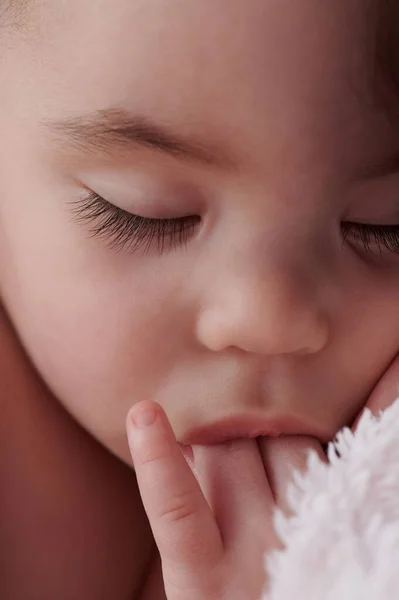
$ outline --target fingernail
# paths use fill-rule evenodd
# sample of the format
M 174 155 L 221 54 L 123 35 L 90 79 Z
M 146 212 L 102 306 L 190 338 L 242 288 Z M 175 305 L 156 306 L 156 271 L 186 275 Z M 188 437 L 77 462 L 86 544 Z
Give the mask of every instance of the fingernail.
M 194 453 L 191 445 L 179 444 L 180 446 L 181 451 L 186 460 L 193 461 L 194 459 Z
M 146 407 L 141 407 L 135 410 L 131 414 L 131 421 L 136 427 L 143 428 L 147 427 L 151 425 L 155 422 L 157 416 L 157 412 L 155 407 L 151 406 L 144 406 Z

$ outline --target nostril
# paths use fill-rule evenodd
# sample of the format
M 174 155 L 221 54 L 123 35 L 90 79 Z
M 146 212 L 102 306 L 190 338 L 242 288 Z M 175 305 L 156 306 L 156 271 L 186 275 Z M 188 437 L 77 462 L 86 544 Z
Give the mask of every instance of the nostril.
M 204 310 L 200 315 L 196 324 L 196 337 L 201 344 L 213 352 L 221 352 L 232 348 L 236 348 L 248 353 L 264 355 L 294 355 L 303 357 L 320 352 L 328 344 L 330 333 L 330 324 L 328 315 L 320 313 L 317 307 L 306 306 L 300 307 L 268 302 L 262 296 L 263 302 L 256 303 L 247 298 L 240 298 L 231 301 L 218 308 Z

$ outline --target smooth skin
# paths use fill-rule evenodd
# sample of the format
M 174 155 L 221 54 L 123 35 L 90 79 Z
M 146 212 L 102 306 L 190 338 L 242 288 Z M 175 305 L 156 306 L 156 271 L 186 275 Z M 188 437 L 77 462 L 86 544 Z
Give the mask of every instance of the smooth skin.
M 292 482 L 293 470 L 305 473 L 310 450 L 315 452 L 321 460 L 327 461 L 322 446 L 316 440 L 302 436 L 262 437 L 255 440 L 237 440 L 207 448 L 196 446 L 187 454 L 178 444 L 163 408 L 149 400 L 138 404 L 129 412 L 126 423 L 129 443 L 142 499 L 162 561 L 162 574 L 167 600 L 256 600 L 269 588 L 263 560 L 264 553 L 284 547 L 273 529 L 273 512 L 277 506 L 287 514 L 292 514 L 287 503 L 287 488 Z M 365 406 L 377 416 L 399 395 L 399 359 L 396 359 L 374 390 Z M 159 574 L 156 583 L 149 580 L 145 600 L 159 599 Z M 360 414 L 353 427 L 354 432 Z
M 239 600 L 259 598 L 266 581 L 263 563 L 264 552 L 281 547 L 273 529 L 272 518 L 274 506 L 285 507 L 285 486 L 291 481 L 291 468 L 303 470 L 308 450 L 312 448 L 323 458 L 322 450 L 315 440 L 295 436 L 278 439 L 260 438 L 256 441 L 244 439 L 216 445 L 211 448 L 194 446 L 191 471 L 175 439 L 172 429 L 162 408 L 151 402 L 144 402 L 136 406 L 129 414 L 127 424 L 130 446 L 143 501 L 161 557 L 163 578 L 167 600 Z M 143 414 L 154 418 L 153 424 L 143 427 L 137 424 L 137 418 L 143 418 Z
M 42 0 L 31 4 L 25 20 L 0 34 L 0 297 L 21 347 L 4 373 L 10 380 L 3 440 L 5 458 L 0 476 L 8 495 L 2 513 L 8 526 L 3 548 L 14 539 L 9 599 L 34 588 L 39 597 L 58 597 L 39 565 L 46 555 L 53 561 L 53 583 L 70 599 L 97 597 L 100 588 L 105 599 L 144 593 L 146 581 L 155 581 L 156 594 L 164 594 L 159 563 L 148 521 L 140 499 L 126 429 L 126 414 L 142 401 L 153 401 L 166 415 L 178 444 L 187 443 L 191 429 L 242 413 L 261 419 L 287 415 L 302 421 L 306 443 L 330 440 L 343 425 L 351 425 L 399 352 L 399 254 L 370 240 L 369 253 L 357 236 L 342 236 L 342 222 L 397 226 L 399 220 L 397 158 L 399 150 L 399 122 L 395 91 L 378 59 L 374 41 L 382 36 L 374 5 L 363 0 L 336 0 L 333 4 L 316 0 L 144 0 Z M 195 449 L 200 488 L 229 547 L 220 559 L 235 574 L 252 550 L 269 546 L 270 489 L 288 476 L 273 451 L 289 441 L 285 437 L 256 455 L 255 441 L 239 441 L 234 460 L 218 447 Z M 82 208 L 94 193 L 102 198 L 107 215 L 138 215 L 145 219 L 199 219 L 184 243 L 171 243 L 162 254 L 154 238 L 145 252 L 111 244 L 118 236 Z M 233 514 L 243 514 L 245 501 L 256 503 L 264 530 L 247 523 L 246 543 L 239 543 L 242 522 L 225 518 L 224 487 L 237 499 Z M 142 122 L 155 124 L 175 139 L 173 144 L 158 134 L 156 148 L 143 134 Z M 29 378 L 40 381 L 41 393 L 33 384 L 20 393 L 20 362 L 29 363 Z M 34 510 L 24 513 L 20 489 L 27 490 Z M 200 150 L 201 160 L 181 151 L 183 141 Z M 261 557 L 259 561 L 250 594 L 260 589 Z M 136 135 L 136 143 L 120 140 L 121 127 Z M 110 125 L 113 141 L 98 134 L 98 125 Z M 226 566 L 223 576 L 214 572 L 214 586 L 227 586 Z M 74 497 L 69 523 L 64 517 L 68 497 Z M 180 584 L 174 573 L 166 571 L 171 586 Z M 81 568 L 84 555 L 92 557 L 90 569 Z M 248 480 L 258 482 L 251 501 Z M 65 543 L 54 552 L 61 534 Z M 32 459 L 19 465 L 21 455 Z M 26 577 L 18 576 L 21 563 Z

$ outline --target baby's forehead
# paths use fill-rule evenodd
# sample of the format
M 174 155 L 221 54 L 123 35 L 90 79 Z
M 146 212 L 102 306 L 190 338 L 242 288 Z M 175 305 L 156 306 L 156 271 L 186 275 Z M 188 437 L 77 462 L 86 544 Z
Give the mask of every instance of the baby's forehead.
M 85 0 L 83 4 L 78 0 L 70 0 L 66 3 L 62 0 L 0 0 L 0 16 L 2 21 L 20 26 L 29 24 L 30 19 L 39 17 L 44 19 L 57 14 L 62 15 L 66 4 L 74 5 L 74 12 L 75 20 L 79 22 L 79 15 L 83 13 L 83 9 L 92 6 L 96 14 L 108 14 L 115 10 L 126 8 L 126 17 L 130 11 L 141 11 L 146 8 L 140 0 Z M 354 23 L 366 19 L 371 25 L 383 32 L 387 30 L 395 30 L 399 13 L 397 0 L 327 0 L 331 7 L 325 6 L 331 14 L 331 21 L 340 16 L 340 10 L 331 11 L 332 7 L 337 8 L 340 4 L 349 7 L 348 18 L 352 18 Z M 318 14 L 318 2 L 314 0 L 296 0 L 294 5 L 286 0 L 279 2 L 271 2 L 267 0 L 221 0 L 216 6 L 213 1 L 203 0 L 202 5 L 209 5 L 211 11 L 210 16 L 217 16 L 219 9 L 227 16 L 224 24 L 228 24 L 229 17 L 228 10 L 233 6 L 236 14 L 245 12 L 261 16 L 262 12 L 269 9 L 268 5 L 281 5 L 281 13 L 291 17 L 293 9 L 298 12 Z M 167 15 L 174 21 L 184 23 L 184 17 L 185 11 L 181 3 L 173 0 L 149 0 L 145 3 L 150 10 L 150 14 L 153 9 L 163 12 L 163 16 Z M 223 20 L 219 23 L 223 27 Z
M 125 12 L 127 17 L 135 11 L 144 12 L 148 6 L 150 16 L 154 9 L 176 22 L 184 23 L 184 14 L 188 14 L 181 3 L 173 0 L 149 0 L 145 3 L 147 7 L 139 0 L 84 0 L 84 4 L 79 0 L 69 0 L 67 4 L 62 0 L 0 0 L 0 22 L 14 24 L 19 27 L 28 26 L 31 20 L 37 18 L 45 19 L 58 14 L 65 13 L 65 4 L 74 5 L 74 17 L 77 23 L 85 8 L 92 6 L 96 14 L 109 14 L 115 10 Z M 336 18 L 340 19 L 340 11 L 335 9 L 341 5 L 349 7 L 347 17 L 355 23 L 365 20 L 381 35 L 382 45 L 386 45 L 387 39 L 394 39 L 398 29 L 399 6 L 397 0 L 328 0 L 327 4 L 331 4 L 328 8 L 332 21 Z M 293 9 L 297 12 L 318 14 L 318 2 L 314 0 L 296 0 L 294 5 L 286 0 L 278 2 L 270 2 L 263 0 L 222 0 L 216 5 L 212 0 L 202 0 L 201 5 L 209 5 L 211 11 L 208 16 L 218 18 L 219 9 L 227 18 L 220 20 L 220 26 L 229 25 L 230 18 L 236 14 L 252 14 L 261 18 L 263 13 L 268 11 L 270 5 L 281 5 L 281 13 L 291 18 Z M 233 14 L 228 12 L 233 6 Z M 335 10 L 331 12 L 333 5 Z
M 399 2 L 395 0 L 328 0 L 331 20 L 343 18 L 353 21 L 354 29 L 359 22 L 366 22 L 365 44 L 370 46 L 371 51 L 375 50 L 380 62 L 389 70 L 396 68 L 399 52 Z M 64 12 L 66 18 L 65 4 L 73 5 L 74 20 L 78 24 L 80 15 L 83 19 L 83 8 L 92 7 L 96 15 L 102 14 L 106 15 L 115 12 L 119 4 L 118 11 L 128 19 L 136 10 L 142 15 L 146 9 L 140 0 L 83 0 L 69 0 L 67 4 L 62 0 L 0 0 L 0 26 L 10 25 L 21 31 L 29 29 L 34 34 L 34 23 L 42 22 L 59 14 L 61 19 Z M 253 15 L 262 17 L 261 13 L 268 9 L 267 5 L 281 5 L 281 14 L 291 18 L 294 6 L 296 12 L 313 13 L 317 16 L 319 3 L 314 0 L 296 0 L 293 6 L 290 1 L 270 2 L 263 0 L 220 0 L 218 9 L 213 0 L 202 0 L 200 5 L 210 7 L 209 18 L 218 21 L 221 29 L 240 24 L 233 18 L 241 14 Z M 182 9 L 181 3 L 173 0 L 147 0 L 149 18 L 153 17 L 153 9 L 162 14 L 163 18 L 185 26 L 184 15 L 189 13 Z M 345 5 L 350 8 L 340 16 L 339 5 Z M 224 18 L 220 19 L 218 13 L 221 8 Z M 132 43 L 134 40 L 134 30 L 132 30 Z M 310 34 L 304 30 L 303 36 Z M 199 25 L 203 26 L 203 22 L 199 20 Z M 213 43 L 210 38 L 207 43 Z
M 60 107 L 73 113 L 78 92 L 94 99 L 90 111 L 117 105 L 127 108 L 141 109 L 140 102 L 144 102 L 147 110 L 173 121 L 175 110 L 183 109 L 215 127 L 217 121 L 241 122 L 242 110 L 233 111 L 232 106 L 239 103 L 259 119 L 261 115 L 260 105 L 264 102 L 264 114 L 269 118 L 272 113 L 293 105 L 299 106 L 295 95 L 312 110 L 313 97 L 324 95 L 324 104 L 329 104 L 350 79 L 369 78 L 378 89 L 384 88 L 389 98 L 398 96 L 399 30 L 399 3 L 395 0 L 297 0 L 205 0 L 183 3 L 179 0 L 61 0 L 0 0 L 4 16 L 16 25 L 16 36 L 22 29 L 30 39 L 37 35 L 40 41 L 35 47 L 50 65 L 53 73 L 63 73 L 61 85 L 76 91 L 73 102 L 66 96 Z M 76 109 L 79 115 L 87 110 L 79 99 Z M 341 107 L 346 104 L 347 89 L 340 96 Z M 46 73 L 43 79 L 52 80 Z

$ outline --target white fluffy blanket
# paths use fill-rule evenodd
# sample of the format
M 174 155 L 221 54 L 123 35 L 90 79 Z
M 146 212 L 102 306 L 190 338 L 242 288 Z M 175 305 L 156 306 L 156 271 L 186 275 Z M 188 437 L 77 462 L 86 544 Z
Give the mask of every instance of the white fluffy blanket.
M 285 550 L 265 556 L 265 566 L 270 583 L 261 600 L 399 600 L 399 399 L 376 418 L 366 409 L 354 434 L 348 429 L 343 429 L 328 449 L 329 464 L 322 463 L 314 452 L 309 455 L 307 474 L 302 477 L 296 474 L 295 483 L 289 490 L 289 501 L 295 516 L 287 518 L 280 512 L 276 513 L 275 525 L 278 533 L 285 546 Z

